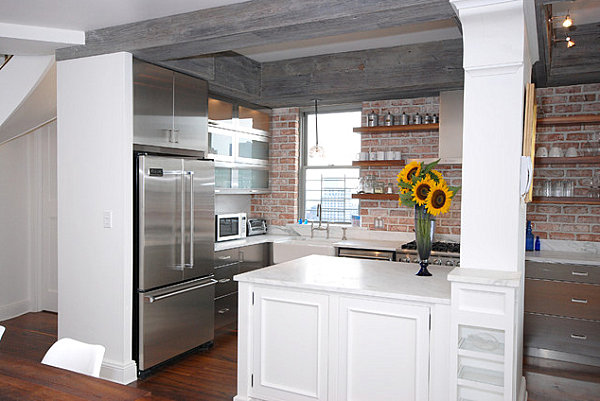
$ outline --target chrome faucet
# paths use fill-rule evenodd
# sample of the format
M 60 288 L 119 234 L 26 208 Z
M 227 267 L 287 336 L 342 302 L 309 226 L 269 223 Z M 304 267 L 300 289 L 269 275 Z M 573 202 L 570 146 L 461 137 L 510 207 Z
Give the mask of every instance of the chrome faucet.
M 314 231 L 326 231 L 326 238 L 329 239 L 329 234 L 330 230 L 328 221 L 326 224 L 326 228 L 322 226 L 322 208 L 320 202 L 317 206 L 317 215 L 319 219 L 319 224 L 315 228 L 314 223 L 315 222 L 311 222 L 311 237 L 312 239 L 314 235 Z

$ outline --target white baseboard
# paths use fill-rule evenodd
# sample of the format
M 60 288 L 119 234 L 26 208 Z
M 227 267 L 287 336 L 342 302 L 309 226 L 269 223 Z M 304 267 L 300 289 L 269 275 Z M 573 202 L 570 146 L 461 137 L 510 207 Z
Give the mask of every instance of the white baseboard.
M 20 301 L 16 302 L 6 305 L 0 305 L 0 320 L 1 321 L 13 318 L 32 311 L 32 304 L 31 300 L 27 299 Z
M 102 364 L 100 375 L 101 378 L 122 384 L 128 384 L 133 382 L 137 380 L 137 369 L 135 361 L 131 360 L 125 364 L 118 363 L 113 361 L 110 361 L 105 359 Z
M 525 377 L 524 376 L 521 378 L 520 387 L 518 393 L 517 400 L 520 401 L 527 401 L 526 381 Z

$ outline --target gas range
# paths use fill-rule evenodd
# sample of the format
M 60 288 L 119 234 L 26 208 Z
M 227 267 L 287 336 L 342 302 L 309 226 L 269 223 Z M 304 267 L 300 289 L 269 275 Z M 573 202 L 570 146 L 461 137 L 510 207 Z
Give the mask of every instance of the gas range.
M 442 265 L 452 267 L 456 267 L 460 266 L 460 244 L 451 242 L 440 242 L 442 241 L 432 243 L 432 251 L 428 262 L 433 265 Z M 416 247 L 416 241 L 412 241 L 405 244 L 397 251 L 396 261 L 408 263 L 418 263 L 419 259 Z

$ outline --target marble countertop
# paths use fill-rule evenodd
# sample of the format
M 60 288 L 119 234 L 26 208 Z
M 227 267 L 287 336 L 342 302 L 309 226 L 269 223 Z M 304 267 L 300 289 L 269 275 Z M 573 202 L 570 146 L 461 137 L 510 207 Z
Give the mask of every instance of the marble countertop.
M 336 242 L 333 244 L 335 247 L 339 247 L 357 249 L 364 249 L 386 251 L 396 251 L 400 249 L 402 245 L 408 241 L 365 240 L 357 240 L 344 240 Z
M 595 253 L 575 252 L 552 251 L 549 250 L 545 251 L 538 251 L 526 252 L 525 259 L 529 261 L 552 263 L 571 264 L 582 264 L 587 265 L 600 266 L 600 254 Z
M 421 277 L 414 275 L 418 269 L 418 265 L 396 262 L 342 258 L 319 255 L 311 255 L 305 257 L 234 276 L 235 281 L 305 289 L 330 291 L 357 295 L 381 297 L 430 303 L 450 304 L 450 282 L 446 279 L 450 269 L 446 267 L 436 266 L 428 266 L 433 276 L 429 277 Z
M 218 242 L 214 243 L 214 250 L 215 252 L 248 246 L 258 244 L 266 243 L 281 242 L 299 238 L 300 237 L 295 236 L 267 234 L 263 235 L 257 235 L 248 237 L 241 239 Z

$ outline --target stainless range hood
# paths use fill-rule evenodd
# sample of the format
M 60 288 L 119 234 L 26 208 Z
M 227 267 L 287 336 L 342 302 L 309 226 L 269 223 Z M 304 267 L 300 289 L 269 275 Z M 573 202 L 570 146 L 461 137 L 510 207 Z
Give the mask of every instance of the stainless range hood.
M 440 92 L 440 116 L 439 139 L 439 157 L 441 160 L 440 164 L 462 164 L 462 158 L 463 119 L 464 90 Z

